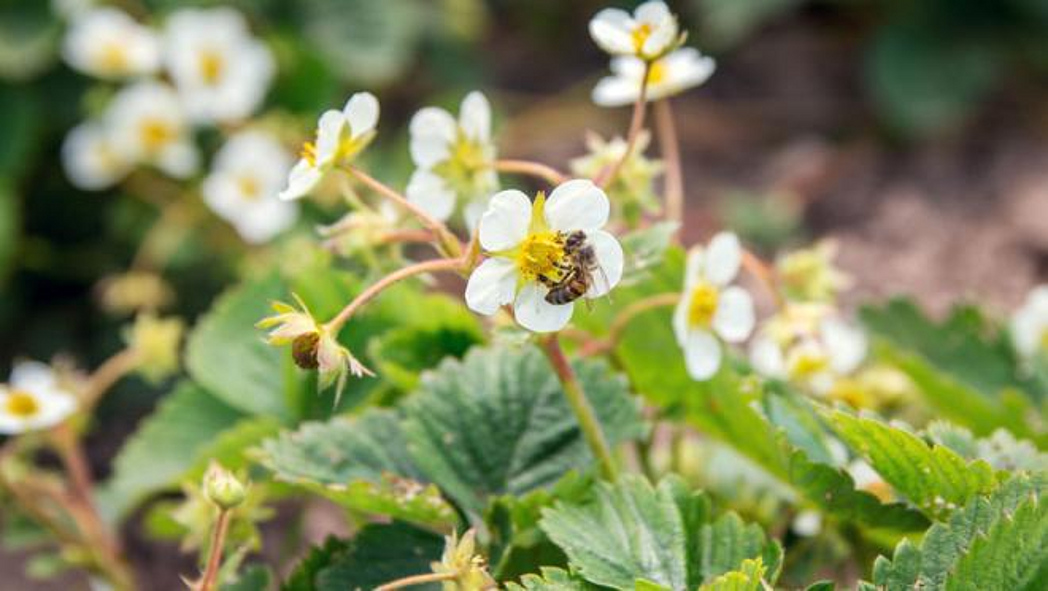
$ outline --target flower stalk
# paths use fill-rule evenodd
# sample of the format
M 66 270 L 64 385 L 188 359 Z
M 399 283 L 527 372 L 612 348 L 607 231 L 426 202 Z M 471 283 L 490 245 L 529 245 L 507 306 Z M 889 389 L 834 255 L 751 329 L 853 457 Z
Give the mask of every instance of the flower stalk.
M 391 591 L 397 589 L 429 583 L 455 580 L 457 573 L 451 572 L 443 572 L 441 573 L 427 573 L 409 576 L 394 580 L 379 586 L 375 588 L 375 591 Z
M 663 159 L 665 167 L 665 183 L 664 190 L 665 212 L 667 220 L 678 222 L 678 230 L 682 227 L 684 212 L 684 191 L 680 152 L 674 119 L 669 99 L 663 99 L 655 102 L 653 110 L 655 125 L 659 143 L 660 153 Z
M 618 174 L 624 164 L 632 154 L 635 148 L 639 134 L 643 128 L 645 118 L 649 79 L 652 65 L 651 61 L 645 61 L 644 73 L 639 94 L 634 104 L 626 140 L 627 146 L 621 158 L 616 162 L 603 170 L 594 181 L 597 186 L 603 188 L 608 187 Z
M 568 180 L 568 176 L 552 167 L 541 163 L 526 160 L 514 159 L 502 159 L 495 161 L 494 166 L 497 171 L 512 174 L 522 174 L 532 176 L 544 180 L 552 185 L 558 185 Z
M 205 570 L 199 586 L 199 591 L 215 591 L 217 587 L 217 582 L 222 556 L 231 516 L 231 509 L 221 508 L 214 528 Z

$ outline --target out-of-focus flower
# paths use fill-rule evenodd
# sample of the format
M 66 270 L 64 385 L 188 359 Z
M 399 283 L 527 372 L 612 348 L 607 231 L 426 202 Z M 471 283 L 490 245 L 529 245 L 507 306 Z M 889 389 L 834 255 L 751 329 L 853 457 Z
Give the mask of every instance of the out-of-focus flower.
M 601 229 L 608 221 L 610 205 L 604 192 L 589 180 L 578 179 L 568 181 L 555 188 L 548 199 L 540 192 L 533 204 L 521 190 L 505 190 L 493 196 L 479 223 L 479 242 L 489 256 L 470 276 L 465 293 L 466 304 L 477 313 L 492 315 L 503 305 L 512 303 L 517 323 L 534 332 L 550 332 L 562 329 L 572 317 L 575 298 L 593 299 L 607 294 L 621 279 L 624 258 L 621 246 L 611 234 Z
M 917 388 L 907 375 L 895 367 L 886 365 L 875 365 L 867 367 L 863 367 L 851 375 L 838 376 L 826 395 L 828 399 L 845 403 L 853 408 L 883 411 L 905 400 L 914 399 L 918 393 Z
M 26 361 L 15 364 L 8 383 L 0 386 L 0 434 L 12 435 L 37 430 L 49 428 L 58 424 L 76 410 L 77 402 L 75 395 L 63 388 L 53 370 L 44 363 Z
M 106 277 L 99 283 L 98 296 L 103 307 L 111 312 L 118 313 L 125 313 L 143 310 L 154 310 L 162 307 L 170 302 L 173 298 L 173 293 L 171 289 L 161 276 L 147 271 L 130 271 L 123 274 Z
M 380 109 L 378 101 L 374 95 L 362 91 L 351 96 L 342 111 L 328 110 L 319 119 L 314 142 L 306 142 L 302 147 L 300 160 L 290 171 L 286 188 L 280 194 L 280 198 L 288 200 L 301 198 L 310 192 L 320 181 L 325 173 L 333 167 L 348 164 L 370 143 L 374 136 Z
M 263 100 L 275 72 L 275 62 L 268 48 L 252 36 L 242 15 L 232 8 L 218 7 L 207 9 L 183 9 L 175 12 L 167 20 L 164 33 L 164 58 L 175 85 L 184 102 L 188 116 L 196 122 L 235 122 L 250 116 Z
M 846 470 L 854 481 L 856 489 L 868 492 L 879 498 L 883 502 L 890 502 L 893 497 L 892 487 L 887 483 L 882 478 L 869 463 L 861 459 L 855 459 L 846 466 Z
M 768 320 L 751 347 L 750 357 L 755 369 L 764 376 L 789 380 L 807 387 L 817 394 L 824 395 L 829 393 L 838 379 L 854 372 L 865 358 L 867 347 L 866 336 L 859 328 L 845 322 L 835 315 L 832 308 L 815 304 L 790 304 L 776 316 Z
M 715 68 L 715 63 L 713 59 L 692 48 L 682 48 L 652 62 L 648 68 L 646 100 L 650 101 L 669 97 L 704 83 L 712 74 Z M 642 59 L 631 57 L 618 57 L 611 60 L 612 75 L 601 79 L 593 89 L 592 98 L 597 105 L 611 107 L 632 104 L 639 98 L 646 66 Z
M 291 166 L 291 157 L 276 139 L 265 133 L 251 130 L 238 133 L 228 140 L 215 157 L 212 172 L 203 182 L 202 189 L 204 200 L 219 216 L 230 222 L 245 241 L 252 243 L 263 243 L 293 225 L 298 215 L 298 206 L 278 198 Z
M 613 207 L 631 223 L 638 221 L 643 213 L 657 211 L 659 207 L 653 184 L 654 180 L 664 170 L 661 161 L 648 158 L 644 155 L 652 137 L 646 130 L 640 132 L 633 149 L 622 163 L 612 182 L 606 190 Z M 572 173 L 580 177 L 595 178 L 603 171 L 621 161 L 627 150 L 627 141 L 619 136 L 607 141 L 595 133 L 588 133 L 586 137 L 587 155 L 571 160 L 570 165 Z
M 498 187 L 498 177 L 493 167 L 496 149 L 491 140 L 491 107 L 482 93 L 474 91 L 468 94 L 461 103 L 458 122 L 447 110 L 435 107 L 425 107 L 413 116 L 410 126 L 410 151 L 417 168 L 410 180 L 406 190 L 407 198 L 432 216 L 442 221 L 448 219 L 456 209 L 457 204 L 463 204 L 467 227 L 474 228 L 485 208 L 485 201 Z
M 112 79 L 153 73 L 158 69 L 160 59 L 159 43 L 154 33 L 148 28 L 138 23 L 125 13 L 113 7 L 100 7 L 90 9 L 76 16 L 63 41 L 62 56 L 70 66 L 84 73 L 101 78 Z
M 483 557 L 477 554 L 475 548 L 475 530 L 469 529 L 460 540 L 455 532 L 445 538 L 445 548 L 440 562 L 431 563 L 432 573 L 454 575 L 453 579 L 444 581 L 443 586 L 444 591 L 479 591 L 497 588 L 496 582 L 489 574 Z
M 777 259 L 776 269 L 779 282 L 788 298 L 803 301 L 832 302 L 842 289 L 847 289 L 851 283 L 850 277 L 834 266 L 833 259 L 837 251 L 837 243 L 831 240 L 823 240 L 809 248 L 797 250 Z
M 605 9 L 596 14 L 589 23 L 589 30 L 592 38 L 601 48 L 612 55 L 623 56 L 633 56 L 646 60 L 656 59 L 671 51 L 683 43 L 685 35 L 680 33 L 677 17 L 671 13 L 665 3 L 658 1 L 648 1 L 637 7 L 632 15 L 621 9 L 611 8 Z
M 368 207 L 351 211 L 333 224 L 319 228 L 320 235 L 325 238 L 324 246 L 331 251 L 343 256 L 363 255 L 367 256 L 376 254 L 383 245 L 391 243 L 390 238 L 396 233 L 400 216 L 394 205 L 388 201 L 381 201 L 374 210 Z
M 791 530 L 797 535 L 803 537 L 812 537 L 818 535 L 822 530 L 822 515 L 819 511 L 811 509 L 806 509 L 797 513 L 791 523 Z
M 1039 354 L 1048 354 L 1048 285 L 1040 285 L 1032 290 L 1027 296 L 1023 305 L 1014 313 L 1010 324 L 1012 340 L 1016 351 L 1023 357 L 1027 359 L 1035 358 Z
M 106 119 L 114 149 L 127 161 L 152 164 L 167 174 L 177 178 L 185 178 L 195 173 L 199 165 L 199 154 L 192 140 L 181 103 L 176 93 L 168 86 L 159 82 L 143 81 L 124 88 L 115 96 L 108 108 Z
M 184 328 L 183 322 L 177 317 L 162 319 L 149 312 L 140 314 L 125 335 L 128 346 L 134 351 L 137 359 L 137 371 L 151 383 L 157 383 L 175 373 L 179 367 L 179 347 Z
M 730 343 L 745 341 L 755 326 L 755 313 L 752 298 L 745 289 L 731 284 L 737 275 L 741 265 L 742 251 L 738 238 L 733 233 L 723 232 L 713 237 L 706 248 L 696 247 L 689 253 L 685 274 L 684 290 L 673 316 L 673 327 L 678 343 L 684 350 L 687 369 L 692 378 L 699 380 L 709 379 L 719 370 L 722 357 L 721 340 Z
M 86 122 L 75 127 L 67 135 L 63 143 L 61 153 L 63 165 L 67 176 L 76 187 L 86 190 L 100 190 L 108 188 L 116 184 L 130 171 L 132 164 L 115 147 L 106 126 L 99 122 Z

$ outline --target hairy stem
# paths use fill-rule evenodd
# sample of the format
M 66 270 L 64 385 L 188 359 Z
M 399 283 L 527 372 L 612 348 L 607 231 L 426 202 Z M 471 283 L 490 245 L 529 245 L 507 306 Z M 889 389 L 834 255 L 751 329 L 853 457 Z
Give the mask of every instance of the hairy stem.
M 622 156 L 618 161 L 602 170 L 595 180 L 595 184 L 602 188 L 606 187 L 614 181 L 624 164 L 633 153 L 638 138 L 643 126 L 646 110 L 649 72 L 651 67 L 651 62 L 646 63 L 640 90 L 638 97 L 634 104 L 626 141 L 626 148 Z
M 453 580 L 457 577 L 457 573 L 449 572 L 445 573 L 429 573 L 409 576 L 398 579 L 376 587 L 374 591 L 389 591 L 406 587 L 428 583 Z
M 665 192 L 664 199 L 667 219 L 682 224 L 684 213 L 684 189 L 678 138 L 676 132 L 675 124 L 669 99 L 663 99 L 655 102 L 654 107 L 655 126 L 658 138 L 660 153 L 666 166 L 665 175 Z
M 542 179 L 553 185 L 557 185 L 566 181 L 568 177 L 563 173 L 550 166 L 540 163 L 526 160 L 514 159 L 506 159 L 504 160 L 497 160 L 494 165 L 497 171 L 514 174 L 522 174 L 531 176 Z
M 565 395 L 577 419 L 586 441 L 600 465 L 603 476 L 610 481 L 616 481 L 618 474 L 615 461 L 598 419 L 574 371 L 561 348 L 558 335 L 554 334 L 542 340 L 542 347 L 554 370 L 562 386 Z
M 213 533 L 205 570 L 199 587 L 200 591 L 215 591 L 217 588 L 217 580 L 224 548 L 225 540 L 229 525 L 231 511 L 227 509 L 221 509 Z

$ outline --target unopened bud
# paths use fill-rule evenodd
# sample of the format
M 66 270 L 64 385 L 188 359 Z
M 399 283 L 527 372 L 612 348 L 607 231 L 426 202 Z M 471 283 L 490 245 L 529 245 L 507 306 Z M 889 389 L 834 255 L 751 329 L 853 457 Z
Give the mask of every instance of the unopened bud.
M 217 463 L 212 463 L 204 478 L 204 492 L 209 500 L 223 510 L 231 509 L 239 505 L 244 501 L 246 494 L 245 486 L 230 472 Z

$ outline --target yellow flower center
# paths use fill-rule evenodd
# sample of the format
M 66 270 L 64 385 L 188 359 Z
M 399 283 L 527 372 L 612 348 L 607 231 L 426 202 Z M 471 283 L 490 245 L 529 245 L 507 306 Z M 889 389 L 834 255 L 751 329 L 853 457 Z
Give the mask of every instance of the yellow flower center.
M 99 56 L 99 66 L 102 71 L 110 73 L 120 73 L 127 69 L 128 65 L 127 54 L 122 45 L 118 43 L 107 43 L 101 49 Z
M 827 356 L 821 352 L 811 351 L 803 351 L 797 353 L 790 363 L 790 373 L 795 378 L 808 378 L 824 371 L 829 367 L 829 360 Z
M 661 60 L 650 63 L 647 79 L 648 84 L 651 85 L 659 84 L 665 80 L 667 76 L 667 69 L 662 60 Z
M 652 33 L 652 28 L 650 24 L 644 23 L 633 29 L 631 33 L 632 40 L 635 51 L 639 53 Z
M 300 157 L 303 159 L 312 167 L 316 167 L 316 150 L 314 142 L 306 141 L 303 145 L 300 151 Z
M 459 193 L 469 193 L 488 188 L 481 186 L 483 177 L 478 177 L 478 173 L 485 171 L 490 165 L 488 156 L 482 144 L 471 140 L 461 133 L 451 148 L 450 158 L 435 167 L 435 172 L 443 178 Z
M 706 282 L 700 282 L 691 292 L 688 308 L 688 322 L 691 327 L 701 327 L 705 328 L 710 326 L 717 309 L 719 300 L 719 293 L 716 287 Z
M 176 134 L 176 129 L 166 121 L 154 119 L 147 119 L 140 124 L 140 135 L 141 141 L 146 150 L 150 152 L 158 151 L 175 138 Z
M 221 54 L 212 50 L 205 50 L 200 53 L 198 63 L 202 79 L 209 85 L 214 85 L 218 83 L 222 76 L 225 66 L 224 60 Z
M 242 175 L 237 178 L 237 186 L 243 197 L 249 200 L 257 200 L 261 195 L 261 185 L 255 177 L 247 175 Z
M 9 393 L 5 404 L 6 410 L 9 414 L 19 418 L 26 419 L 33 417 L 40 411 L 40 407 L 35 397 L 27 391 L 15 389 Z
M 564 246 L 564 237 L 560 232 L 548 231 L 529 234 L 520 245 L 516 258 L 516 262 L 521 278 L 525 281 L 536 281 L 540 276 L 552 281 L 559 281 L 562 271 L 560 266 L 565 257 Z

